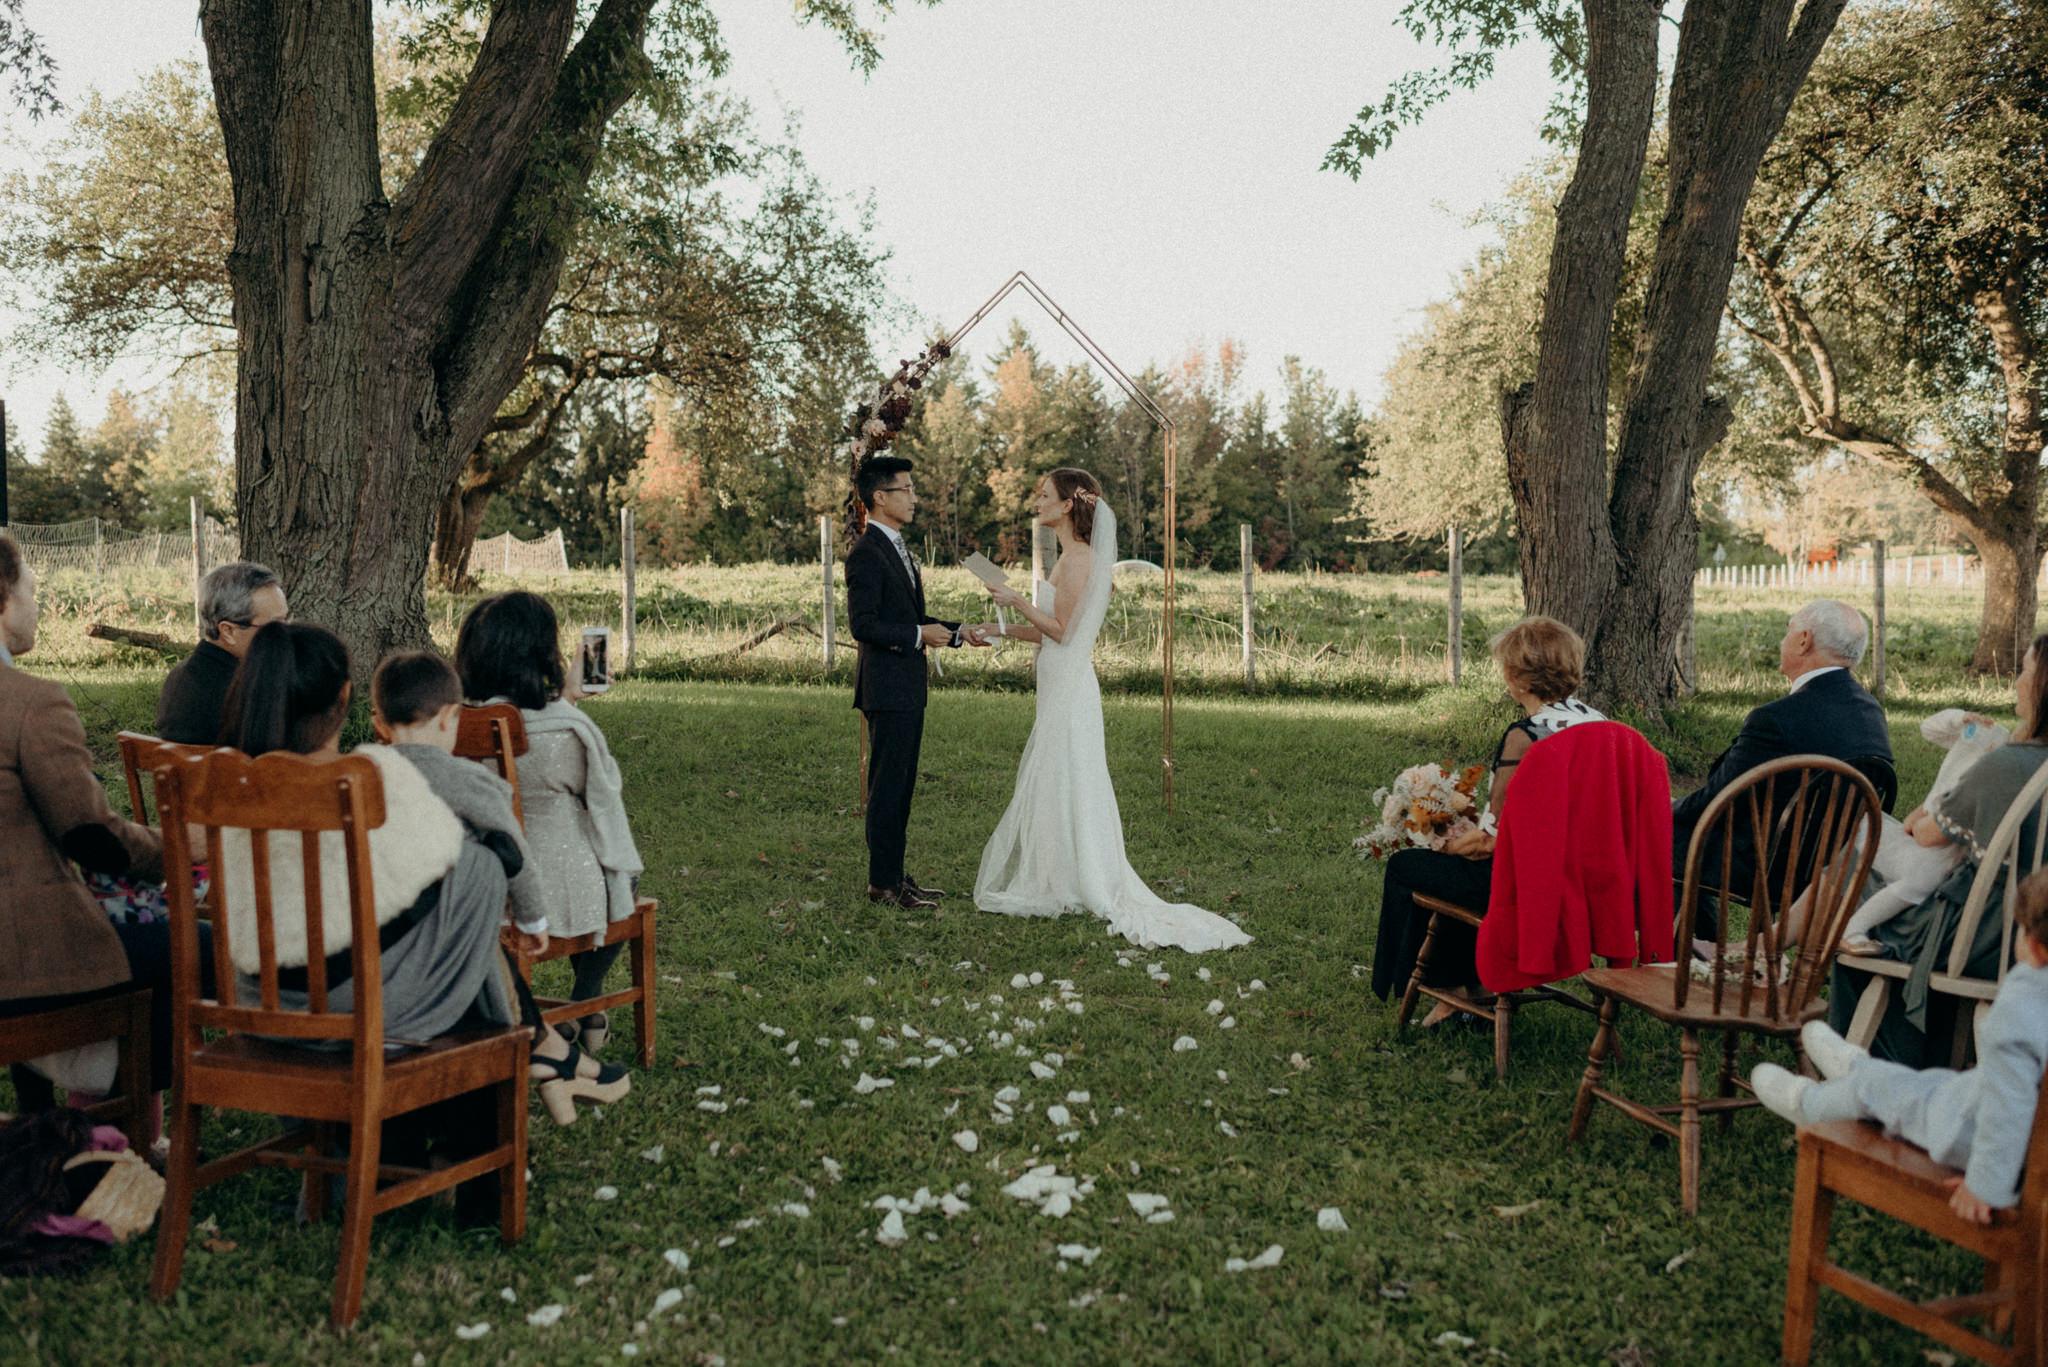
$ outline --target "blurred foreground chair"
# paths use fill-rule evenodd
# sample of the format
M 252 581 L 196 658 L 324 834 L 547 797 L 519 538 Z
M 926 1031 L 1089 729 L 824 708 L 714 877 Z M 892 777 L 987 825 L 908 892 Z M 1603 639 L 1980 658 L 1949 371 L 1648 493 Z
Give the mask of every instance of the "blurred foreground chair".
M 44 1056 L 110 1040 L 118 1042 L 117 1089 L 98 1103 L 82 1108 L 97 1118 L 118 1123 L 134 1152 L 146 1156 L 150 1152 L 152 1120 L 150 1030 L 152 991 L 147 988 L 134 988 L 63 1007 L 0 1019 L 0 1066 L 26 1063 Z
M 1737 1096 L 1736 1048 L 1744 1033 L 1796 1041 L 1802 1025 L 1826 1010 L 1819 994 L 1875 854 L 1879 823 L 1879 799 L 1868 779 L 1844 762 L 1814 754 L 1774 760 L 1747 771 L 1713 799 L 1695 830 L 1684 869 L 1677 944 L 1690 945 L 1702 891 L 1734 884 L 1732 827 L 1740 820 L 1756 831 L 1780 830 L 1779 814 L 1789 815 L 1782 829 L 1794 848 L 1816 850 L 1808 907 L 1795 950 L 1789 947 L 1784 914 L 1801 892 L 1795 860 L 1767 860 L 1752 877 L 1742 944 L 1730 947 L 1731 915 L 1718 916 L 1712 958 L 1700 967 L 1706 980 L 1693 983 L 1694 963 L 1590 970 L 1584 980 L 1600 1002 L 1600 1023 L 1574 1105 L 1567 1142 L 1576 1143 L 1584 1134 L 1595 1101 L 1607 1103 L 1638 1122 L 1679 1140 L 1683 1207 L 1688 1216 L 1698 1213 L 1702 1113 L 1713 1113 L 1725 1132 L 1735 1109 L 1759 1105 L 1753 1096 Z M 1601 1087 L 1603 1072 L 1616 1047 L 1618 1011 L 1626 1003 L 1680 1029 L 1681 1093 L 1678 1104 L 1646 1106 Z M 1699 1070 L 1700 1035 L 1719 1030 L 1723 1045 L 1716 1097 L 1702 1100 Z M 1701 867 L 1712 850 L 1719 869 Z
M 200 998 L 199 941 L 190 882 L 171 879 L 176 1109 L 164 1212 L 151 1283 L 151 1296 L 161 1302 L 177 1291 L 196 1190 L 261 1164 L 303 1171 L 308 1213 L 324 1216 L 329 1175 L 346 1174 L 347 1189 L 331 1322 L 347 1326 L 360 1314 L 374 1216 L 493 1171 L 500 1176 L 500 1233 L 508 1243 L 524 1237 L 529 1032 L 517 1025 L 452 1034 L 424 1043 L 385 1040 L 380 941 L 370 880 L 369 831 L 386 820 L 381 778 L 372 761 L 354 756 L 320 764 L 280 752 L 253 760 L 224 748 L 197 756 L 165 759 L 153 772 L 169 868 L 189 858 L 186 822 L 204 827 L 209 865 L 220 868 L 223 827 L 249 830 L 253 870 L 251 920 L 260 965 L 253 982 L 259 1005 L 240 1005 L 228 914 L 215 917 L 214 960 L 223 1000 Z M 488 1086 L 497 1093 L 498 1142 L 487 1152 L 435 1171 L 379 1163 L 382 1121 Z M 312 1122 L 202 1165 L 197 1152 L 201 1106 L 259 1112 Z M 303 917 L 308 961 L 303 971 L 308 1007 L 301 1011 L 281 1005 L 276 927 L 283 916 Z M 273 907 L 268 831 L 301 833 L 305 907 Z M 348 968 L 353 1009 L 337 1010 L 329 997 L 342 983 L 329 964 L 321 902 L 329 897 L 346 901 L 351 927 Z M 322 887 L 321 832 L 339 833 L 348 870 L 345 888 Z M 347 1140 L 346 1157 L 328 1156 L 339 1131 Z
M 630 918 L 610 924 L 603 930 L 572 937 L 550 935 L 548 947 L 537 956 L 517 956 L 523 974 L 531 978 L 531 965 L 622 942 L 629 946 L 629 986 L 586 1001 L 535 997 L 544 1021 L 553 1025 L 627 1004 L 633 1008 L 636 1054 L 642 1067 L 652 1067 L 655 1059 L 656 1005 L 655 933 L 659 901 L 640 897 Z M 514 810 L 524 824 L 516 759 L 530 749 L 520 709 L 508 703 L 464 706 L 459 715 L 455 755 L 490 765 L 512 786 Z
M 1963 1176 L 1905 1140 L 1886 1137 L 1881 1127 L 1869 1121 L 1831 1121 L 1800 1128 L 1782 1348 L 1783 1362 L 1800 1367 L 1810 1360 L 1819 1288 L 1829 1287 L 1894 1320 L 1997 1367 L 2041 1367 L 2048 1362 L 2048 1080 L 2044 1080 L 2034 1119 L 2019 1206 L 1996 1213 L 1989 1227 L 1964 1222 L 1950 1208 L 1951 1182 Z M 1843 1268 L 1827 1255 L 1831 1221 L 1837 1196 L 1860 1203 L 1978 1255 L 1985 1261 L 1984 1292 L 1915 1301 Z M 1983 1320 L 1977 1330 L 1964 1322 Z
M 1585 971 L 1596 954 L 1614 963 L 1654 962 L 1672 957 L 1669 901 L 1671 826 L 1668 774 L 1664 760 L 1639 733 L 1619 722 L 1589 722 L 1566 729 L 1533 746 L 1519 764 L 1503 806 L 1488 907 L 1478 911 L 1420 893 L 1413 900 L 1431 916 L 1396 1017 L 1405 1026 L 1422 996 L 1483 1016 L 1493 1022 L 1496 1077 L 1505 1077 L 1514 1013 L 1525 1003 L 1550 1000 L 1595 1015 L 1596 1004 L 1553 985 Z M 1424 983 L 1440 926 L 1446 917 L 1477 929 L 1476 968 L 1492 1002 L 1479 1004 Z M 1594 839 L 1573 842 L 1568 831 L 1596 832 Z

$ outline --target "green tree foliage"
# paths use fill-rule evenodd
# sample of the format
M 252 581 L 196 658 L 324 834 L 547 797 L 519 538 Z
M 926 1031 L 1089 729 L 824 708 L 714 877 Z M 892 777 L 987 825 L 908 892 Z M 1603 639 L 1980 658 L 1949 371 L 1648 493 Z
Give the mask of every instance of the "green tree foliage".
M 2048 340 L 2048 5 L 2038 0 L 1934 0 L 1926 4 L 1881 4 L 1848 15 L 1791 114 L 1746 218 L 1741 271 L 1729 313 L 1742 334 L 1735 360 L 1750 372 L 1744 421 L 1752 446 L 1777 458 L 1756 464 L 1787 495 L 1845 452 L 1910 482 L 1978 549 L 1986 564 L 1986 597 L 1974 668 L 2006 670 L 2033 631 L 2043 424 L 2042 344 Z

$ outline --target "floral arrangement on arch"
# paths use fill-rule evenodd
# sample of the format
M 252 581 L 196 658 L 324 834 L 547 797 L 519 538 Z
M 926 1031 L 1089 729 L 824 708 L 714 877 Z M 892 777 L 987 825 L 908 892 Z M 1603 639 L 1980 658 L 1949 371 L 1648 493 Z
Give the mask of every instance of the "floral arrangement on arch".
M 1486 773 L 1485 766 L 1474 764 L 1454 773 L 1442 766 L 1426 762 L 1401 771 L 1390 787 L 1379 788 L 1371 795 L 1380 808 L 1378 824 L 1352 841 L 1360 859 L 1382 859 L 1401 849 L 1415 847 L 1441 850 L 1448 841 L 1471 830 L 1491 828 L 1491 813 L 1478 813 L 1477 790 Z
M 886 449 L 905 425 L 912 411 L 912 394 L 923 385 L 931 369 L 953 353 L 947 341 L 941 339 L 932 343 L 923 355 L 914 360 L 903 360 L 894 374 L 880 383 L 872 399 L 858 404 L 845 431 L 841 453 L 847 458 L 850 468 L 857 470 L 862 460 L 869 455 Z

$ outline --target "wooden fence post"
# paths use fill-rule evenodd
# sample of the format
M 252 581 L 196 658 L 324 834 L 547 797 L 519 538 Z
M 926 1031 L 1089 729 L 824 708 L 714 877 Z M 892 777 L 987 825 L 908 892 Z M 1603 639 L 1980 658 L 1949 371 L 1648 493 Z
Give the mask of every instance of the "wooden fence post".
M 636 642 L 636 567 L 635 514 L 633 506 L 627 505 L 621 508 L 622 598 L 622 627 L 623 671 L 631 671 L 634 666 Z
M 1448 617 L 1450 678 L 1454 687 L 1461 682 L 1462 668 L 1462 530 L 1454 525 L 1449 533 L 1449 559 L 1450 591 Z
M 835 613 L 833 577 L 834 555 L 832 544 L 833 519 L 828 515 L 821 515 L 819 521 L 822 592 L 821 627 L 823 665 L 828 672 L 833 667 L 835 644 Z
M 1885 690 L 1886 661 L 1885 657 L 1886 603 L 1885 594 L 1886 542 L 1879 538 L 1874 544 L 1873 601 L 1874 609 L 1872 694 L 1882 700 Z
M 203 638 L 203 623 L 201 613 L 201 585 L 206 571 L 203 546 L 204 526 L 201 499 L 195 495 L 189 499 L 191 542 L 191 564 L 193 581 L 195 635 Z
M 1252 527 L 1248 524 L 1240 524 L 1240 552 L 1242 576 L 1242 658 L 1245 686 L 1250 689 L 1255 683 L 1254 644 L 1254 587 L 1255 565 L 1253 554 Z

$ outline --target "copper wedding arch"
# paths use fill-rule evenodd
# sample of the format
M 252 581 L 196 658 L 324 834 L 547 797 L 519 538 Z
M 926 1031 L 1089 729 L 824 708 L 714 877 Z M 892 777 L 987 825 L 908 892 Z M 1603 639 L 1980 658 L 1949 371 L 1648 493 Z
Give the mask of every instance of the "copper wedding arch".
M 1061 329 L 1081 347 L 1086 355 L 1152 420 L 1163 436 L 1164 479 L 1164 594 L 1162 648 L 1163 682 L 1163 777 L 1165 802 L 1169 812 L 1173 809 L 1174 787 L 1173 733 L 1175 568 L 1176 556 L 1176 424 L 1078 324 L 1025 271 L 1016 271 L 978 310 L 945 338 L 948 349 L 957 353 L 961 340 L 1014 292 L 1021 291 L 1038 303 Z

